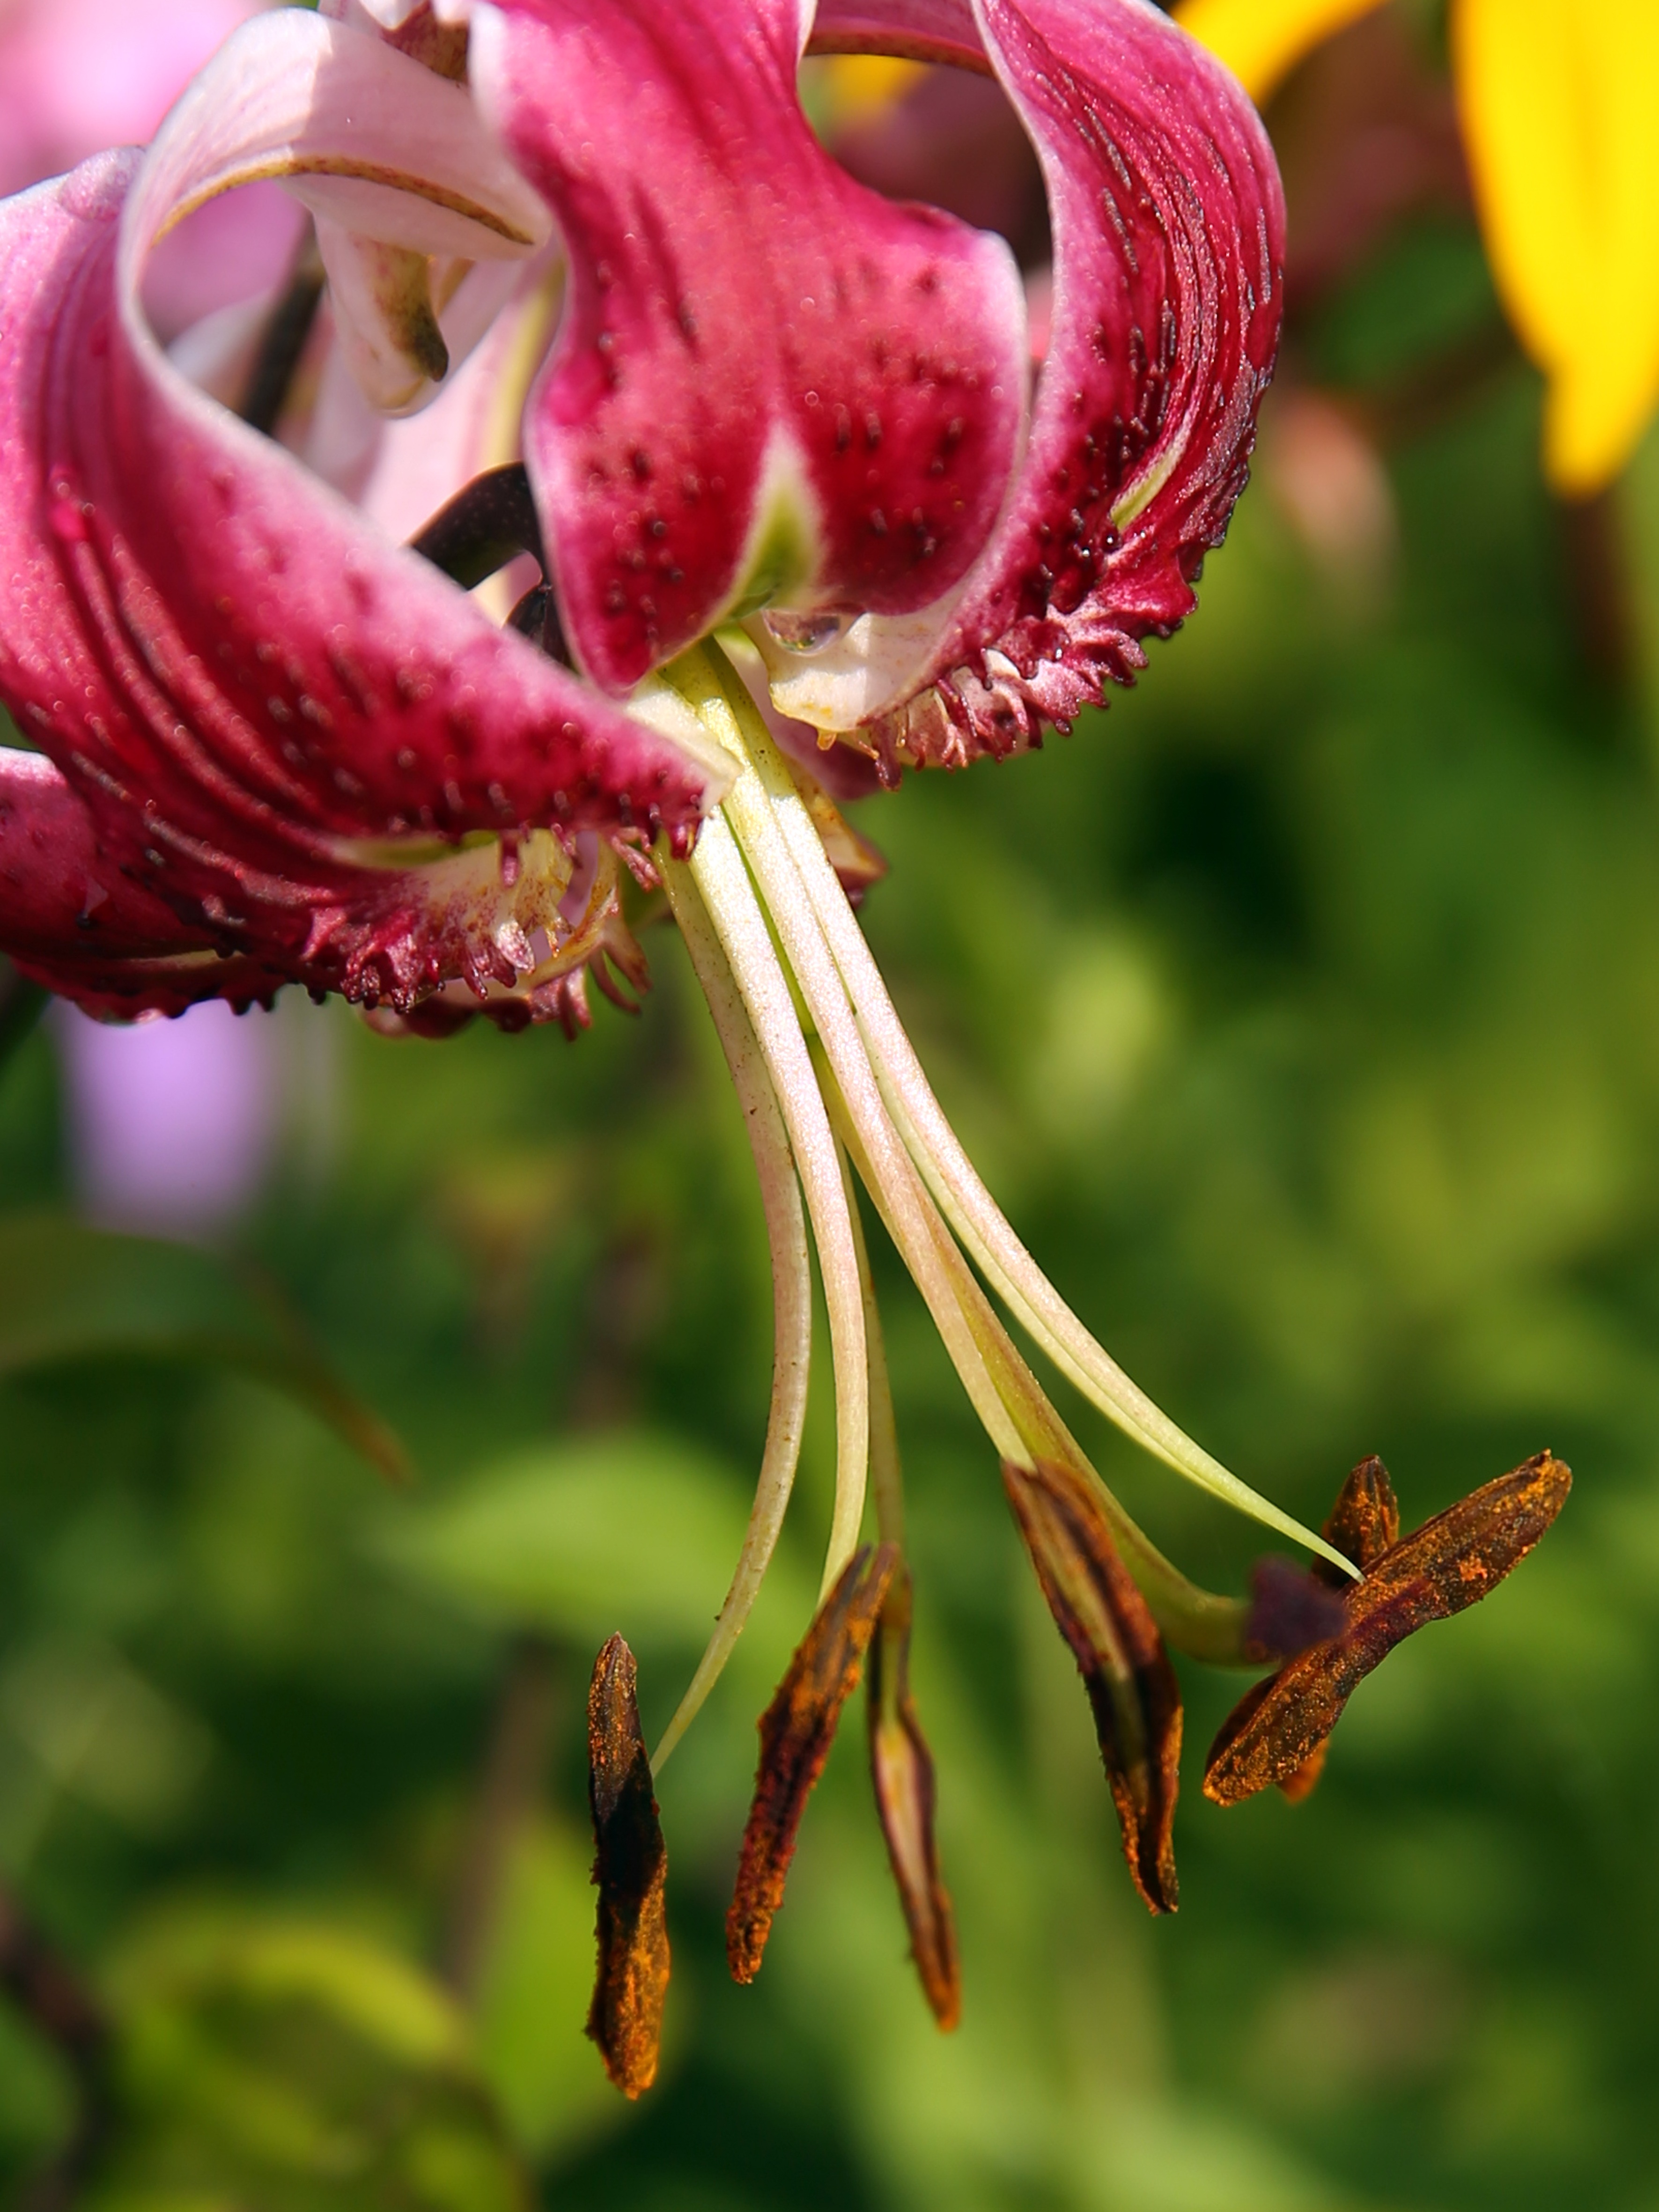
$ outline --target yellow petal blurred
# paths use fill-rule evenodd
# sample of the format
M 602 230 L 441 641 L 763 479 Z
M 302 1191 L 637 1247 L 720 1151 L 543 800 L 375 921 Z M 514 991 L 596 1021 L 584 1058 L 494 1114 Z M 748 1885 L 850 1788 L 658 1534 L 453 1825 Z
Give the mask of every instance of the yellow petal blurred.
M 1259 105 L 1305 53 L 1329 35 L 1381 4 L 1381 0 L 1185 0 L 1174 12 L 1185 28 L 1226 64 Z
M 829 58 L 823 64 L 823 74 L 836 127 L 853 127 L 870 122 L 902 101 L 927 73 L 923 64 L 886 56 L 838 55 Z
M 1624 465 L 1659 400 L 1659 5 L 1642 0 L 1457 0 L 1452 23 L 1460 112 L 1489 255 L 1501 295 L 1525 347 L 1548 376 L 1544 463 L 1552 483 L 1568 495 L 1584 495 L 1604 485 Z

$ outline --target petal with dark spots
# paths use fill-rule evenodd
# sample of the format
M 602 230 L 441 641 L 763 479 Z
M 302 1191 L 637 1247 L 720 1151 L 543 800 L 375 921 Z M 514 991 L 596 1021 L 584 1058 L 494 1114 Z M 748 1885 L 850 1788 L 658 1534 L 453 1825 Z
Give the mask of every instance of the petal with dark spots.
M 972 9 L 945 0 L 832 0 L 818 18 L 825 40 L 908 52 L 971 44 L 987 57 L 1035 144 L 1045 173 L 1054 249 L 1053 319 L 1026 450 L 995 532 L 959 594 L 902 625 L 868 616 L 810 659 L 768 654 L 778 706 L 819 726 L 852 732 L 890 763 L 958 764 L 985 750 L 1004 755 L 1034 742 L 1045 721 L 1063 724 L 1143 665 L 1142 638 L 1169 634 L 1195 603 L 1192 586 L 1205 552 L 1219 543 L 1246 474 L 1257 407 L 1273 364 L 1282 309 L 1283 203 L 1273 156 L 1254 108 L 1226 71 L 1159 11 L 1136 0 L 981 0 Z
M 924 1994 L 941 2030 L 952 2031 L 961 2020 L 961 1983 L 953 1912 L 939 1870 L 935 1830 L 936 1791 L 933 1761 L 920 1723 L 908 1680 L 911 1602 L 908 1571 L 901 1565 L 895 1575 L 870 1655 L 868 1712 L 872 1779 L 888 1854 L 910 1937 L 912 1954 Z
M 596 1846 L 593 1880 L 599 1889 L 597 1977 L 586 2032 L 599 2048 L 611 2081 L 629 2098 L 635 2099 L 653 2084 L 658 2068 L 662 2016 L 672 1965 L 665 1917 L 666 1856 L 638 1712 L 635 1656 L 621 1635 L 612 1635 L 597 1657 L 588 1697 L 589 1796 Z
M 1229 1716 L 1209 1751 L 1204 1793 L 1218 1804 L 1232 1804 L 1273 1784 L 1291 1784 L 1286 1795 L 1304 1796 L 1318 1774 L 1310 1772 L 1358 1684 L 1406 1637 L 1431 1621 L 1449 1618 L 1487 1595 L 1534 1547 L 1558 1516 L 1571 1488 L 1571 1471 L 1546 1451 L 1480 1488 L 1378 1553 L 1344 1597 L 1346 1620 L 1341 1634 L 1292 1658 L 1264 1683 L 1255 1685 Z M 1368 1462 L 1351 1480 L 1331 1522 L 1344 1519 L 1357 1547 L 1364 1547 L 1388 1526 L 1390 1492 L 1379 1462 Z
M 472 23 L 471 76 L 480 100 L 519 166 L 552 208 L 572 264 L 567 322 L 526 421 L 526 455 L 548 527 L 555 579 L 578 664 L 605 689 L 619 693 L 733 611 L 759 605 L 868 608 L 902 617 L 956 586 L 981 551 L 1000 507 L 1024 429 L 1027 376 L 1024 295 L 1007 246 L 933 210 L 893 204 L 854 182 L 823 152 L 800 110 L 796 75 L 811 9 L 800 0 L 501 0 Z
M 1005 1461 L 1003 1481 L 1049 1609 L 1076 1660 L 1088 1692 L 1102 1756 L 1121 1829 L 1126 1859 L 1139 1894 L 1153 1913 L 1174 1911 L 1179 1900 L 1171 1833 L 1177 1793 L 1182 1714 L 1178 1683 L 1150 1609 L 1119 1555 L 1108 1523 L 1086 1479 L 1069 1468 L 1042 1461 L 1028 1470 Z
M 117 153 L 0 207 L 0 697 L 78 793 L 112 865 L 136 872 L 188 929 L 293 980 L 405 1006 L 449 980 L 512 982 L 525 964 L 513 957 L 543 921 L 530 868 L 506 903 L 484 880 L 493 857 L 458 849 L 483 833 L 690 833 L 722 777 L 718 763 L 626 718 L 411 554 L 392 545 L 277 448 L 182 381 L 143 325 L 137 290 L 147 249 L 167 222 L 255 147 L 276 94 L 248 62 L 286 54 L 322 106 L 333 44 L 349 40 L 451 100 L 459 95 L 389 50 L 295 9 L 257 18 L 223 50 L 143 155 Z M 340 122 L 345 155 L 362 151 L 349 118 Z
M 886 1544 L 858 1551 L 817 1613 L 759 1726 L 761 1753 L 755 1793 L 744 1835 L 734 1893 L 726 1919 L 727 1960 L 733 1979 L 747 1984 L 758 1972 L 774 1917 L 781 1904 L 802 1816 L 830 1750 L 843 1705 L 855 1686 L 899 1560 L 896 1547 Z

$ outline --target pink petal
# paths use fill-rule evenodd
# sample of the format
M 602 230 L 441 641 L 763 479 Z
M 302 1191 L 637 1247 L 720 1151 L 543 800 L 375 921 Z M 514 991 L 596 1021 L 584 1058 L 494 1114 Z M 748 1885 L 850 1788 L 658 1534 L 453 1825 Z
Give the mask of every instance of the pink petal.
M 404 1006 L 452 977 L 511 982 L 565 885 L 550 842 L 549 872 L 454 849 L 466 832 L 690 830 L 718 777 L 706 761 L 620 715 L 516 635 L 498 631 L 465 594 L 414 556 L 392 546 L 284 454 L 184 383 L 157 349 L 136 307 L 136 284 L 149 241 L 173 212 L 236 158 L 233 114 L 213 94 L 247 64 L 245 41 L 281 61 L 280 40 L 380 47 L 295 9 L 249 25 L 170 120 L 148 160 L 112 155 L 0 209 L 0 696 L 90 808 L 102 854 L 139 875 L 194 935 L 295 979 Z
M 1021 431 L 1025 376 L 1023 309 L 1006 247 L 931 210 L 895 207 L 854 184 L 823 152 L 801 116 L 795 85 L 806 13 L 798 0 L 502 0 L 472 22 L 472 82 L 515 161 L 554 210 L 571 262 L 571 301 L 560 341 L 526 419 L 526 455 L 549 528 L 567 635 L 594 680 L 618 692 L 741 605 L 872 607 L 896 615 L 936 599 L 963 574 L 982 545 L 1002 499 Z
M 1246 474 L 1257 405 L 1272 369 L 1281 313 L 1282 203 L 1275 163 L 1255 112 L 1233 79 L 1159 11 L 1137 0 L 975 0 L 979 40 L 1036 144 L 1046 173 L 1054 248 L 1052 320 L 1025 459 L 994 538 L 954 605 L 908 628 L 864 623 L 798 669 L 769 654 L 779 706 L 828 726 L 862 731 L 890 768 L 902 760 L 960 762 L 983 750 L 1004 753 L 1036 739 L 1045 720 L 1063 723 L 1144 664 L 1139 640 L 1172 630 L 1195 602 L 1191 586 L 1206 551 L 1218 543 Z M 828 44 L 857 35 L 878 49 L 911 51 L 921 23 L 936 42 L 968 36 L 968 10 L 946 0 L 831 0 L 819 18 Z
M 92 816 L 60 772 L 44 756 L 0 748 L 0 941 L 25 974 L 98 1014 L 131 1018 L 146 1012 L 177 1013 L 202 999 L 223 996 L 242 1004 L 269 1000 L 282 979 L 244 957 L 218 958 L 211 935 L 189 927 L 141 882 L 124 870 L 99 840 Z

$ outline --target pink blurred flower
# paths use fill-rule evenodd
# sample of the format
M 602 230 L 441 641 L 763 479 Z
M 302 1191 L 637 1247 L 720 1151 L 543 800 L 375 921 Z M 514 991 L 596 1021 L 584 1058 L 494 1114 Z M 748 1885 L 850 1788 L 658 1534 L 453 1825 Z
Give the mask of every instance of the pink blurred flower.
M 280 1070 L 276 1018 L 258 1011 L 239 1018 L 223 1001 L 209 1001 L 177 1020 L 153 1019 L 126 1026 L 101 1024 L 64 1006 L 54 1026 L 66 1084 L 72 1172 L 81 1206 L 100 1226 L 191 1237 L 211 1232 L 240 1213 L 264 1177 L 279 1127 Z
M 106 1030 L 66 1011 L 58 1024 L 75 1178 L 87 1211 L 108 1226 L 198 1234 L 240 1212 L 264 1175 L 275 1134 L 272 1040 L 264 1022 L 238 1021 L 222 1002 L 194 1009 L 188 1022 Z M 112 144 L 148 143 L 186 82 L 261 0 L 0 0 L 0 193 L 11 194 Z M 153 318 L 167 335 L 186 326 L 234 291 L 237 271 L 258 289 L 290 254 L 301 224 L 293 203 L 274 190 L 214 204 L 152 270 L 148 292 Z
M 41 178 L 60 173 L 106 146 L 148 143 L 184 86 L 236 27 L 258 10 L 263 0 L 0 0 L 0 194 L 12 194 Z

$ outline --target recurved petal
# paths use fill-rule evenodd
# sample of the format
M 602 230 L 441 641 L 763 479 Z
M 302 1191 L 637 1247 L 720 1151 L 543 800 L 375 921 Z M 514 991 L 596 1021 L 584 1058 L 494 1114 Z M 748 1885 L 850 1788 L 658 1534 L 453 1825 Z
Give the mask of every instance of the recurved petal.
M 471 80 L 514 159 L 553 209 L 572 264 L 568 319 L 527 421 L 526 454 L 548 525 L 562 606 L 579 662 L 605 688 L 619 692 L 729 613 L 767 603 L 809 610 L 845 603 L 899 615 L 930 602 L 958 581 L 981 549 L 1004 495 L 1022 428 L 1026 379 L 1024 305 L 1013 260 L 1003 244 L 929 210 L 895 206 L 853 182 L 819 147 L 799 108 L 795 77 L 811 9 L 803 0 L 611 0 L 599 16 L 586 0 L 501 0 L 472 20 Z
M 899 1567 L 889 1593 L 879 1628 L 871 1647 L 868 1705 L 872 1771 L 880 1819 L 923 1992 L 940 2028 L 949 2033 L 961 2020 L 961 1980 L 953 1915 L 939 1869 L 935 1827 L 936 1792 L 933 1765 L 909 1688 L 910 1588 L 908 1570 Z
M 1194 603 L 1192 584 L 1206 551 L 1218 543 L 1246 474 L 1257 408 L 1273 363 L 1281 313 L 1282 200 L 1274 160 L 1253 107 L 1221 65 L 1155 9 L 1128 0 L 975 0 L 977 37 L 1037 149 L 1047 181 L 1054 247 L 1053 320 L 1025 455 L 995 533 L 957 596 L 900 623 L 871 615 L 796 664 L 774 647 L 768 659 L 779 707 L 819 726 L 859 732 L 890 762 L 957 762 L 1030 744 L 1045 720 L 1062 723 L 1143 664 L 1139 640 L 1172 630 Z M 899 50 L 915 35 L 909 5 L 879 10 L 871 0 L 864 13 L 887 15 Z
M 631 2100 L 650 2087 L 657 2073 L 662 2018 L 672 1964 L 665 1917 L 666 1856 L 637 1708 L 635 1661 L 623 1638 L 616 1634 L 601 1648 L 592 1678 L 587 1708 L 590 1803 L 596 1846 L 593 1881 L 599 1890 L 597 1977 L 586 2032 L 599 2047 L 610 2078 Z
M 758 1973 L 774 1917 L 780 1905 L 805 1807 L 831 1748 L 843 1705 L 855 1686 L 898 1561 L 897 1547 L 886 1544 L 858 1551 L 822 1604 L 759 1726 L 762 1747 L 755 1793 L 744 1835 L 734 1893 L 726 1919 L 727 1960 L 733 1979 L 746 1984 Z
M 0 208 L 0 693 L 27 734 L 56 761 L 90 811 L 109 860 L 137 873 L 187 926 L 294 978 L 405 1006 L 452 977 L 511 982 L 538 957 L 529 940 L 555 920 L 571 863 L 547 831 L 689 830 L 724 770 L 621 715 L 413 556 L 394 548 L 276 448 L 183 382 L 143 326 L 136 289 L 148 246 L 166 224 L 236 166 L 235 103 L 253 78 L 234 40 L 167 123 L 148 156 L 110 155 Z M 238 34 L 321 88 L 346 40 L 450 94 L 453 90 L 369 39 L 287 9 Z M 337 86 L 317 111 L 337 115 L 347 153 L 359 143 Z M 255 124 L 276 96 L 258 85 Z
M 1005 1461 L 1003 1481 L 1049 1609 L 1076 1660 L 1090 1697 L 1102 1756 L 1121 1828 L 1126 1859 L 1137 1888 L 1152 1912 L 1174 1911 L 1179 1900 L 1171 1833 L 1178 1787 L 1182 1713 L 1178 1683 L 1149 1607 L 1118 1555 L 1109 1528 L 1085 1479 L 1069 1468 L 1043 1462 L 1026 1469 Z
M 1264 1684 L 1255 1685 L 1229 1716 L 1210 1749 L 1204 1791 L 1216 1803 L 1232 1804 L 1272 1784 L 1291 1784 L 1287 1795 L 1304 1796 L 1317 1777 L 1316 1760 L 1354 1688 L 1405 1637 L 1431 1621 L 1449 1617 L 1488 1594 L 1531 1550 L 1558 1516 L 1571 1487 L 1571 1471 L 1546 1451 L 1468 1496 L 1376 1556 L 1362 1579 L 1347 1589 L 1343 1632 L 1291 1660 Z
M 191 928 L 101 848 L 91 814 L 58 770 L 42 755 L 0 748 L 0 942 L 25 974 L 102 1018 L 135 1018 L 143 1013 L 176 1014 L 204 998 L 224 998 L 240 1006 L 269 1001 L 284 977 L 242 956 L 222 957 L 212 934 Z

